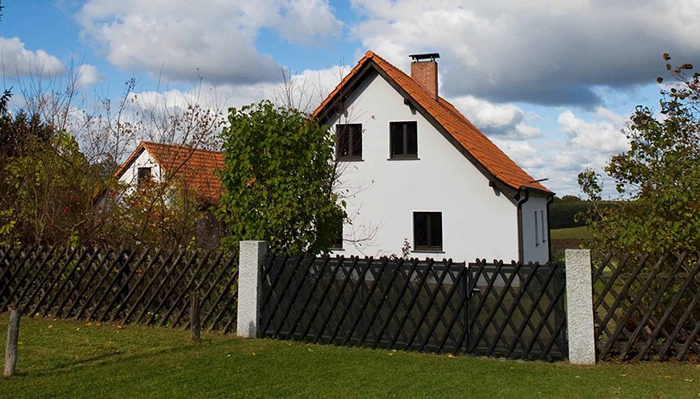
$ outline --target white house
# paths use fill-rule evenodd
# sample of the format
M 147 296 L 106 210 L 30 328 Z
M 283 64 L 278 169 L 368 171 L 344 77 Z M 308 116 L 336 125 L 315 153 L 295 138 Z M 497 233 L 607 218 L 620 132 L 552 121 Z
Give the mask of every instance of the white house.
M 338 138 L 337 151 L 341 172 L 340 194 L 345 198 L 351 221 L 343 226 L 343 240 L 334 250 L 335 254 L 377 256 L 403 253 L 410 246 L 409 257 L 453 258 L 456 262 L 478 258 L 545 262 L 549 260 L 550 244 L 548 217 L 548 205 L 554 194 L 520 168 L 453 106 L 438 95 L 437 54 L 414 55 L 409 76 L 369 50 L 354 68 L 313 113 L 321 122 L 334 129 Z

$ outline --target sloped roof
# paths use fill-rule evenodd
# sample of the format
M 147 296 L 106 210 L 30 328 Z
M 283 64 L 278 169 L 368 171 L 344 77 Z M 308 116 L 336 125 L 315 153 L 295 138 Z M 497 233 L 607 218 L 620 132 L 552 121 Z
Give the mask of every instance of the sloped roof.
M 553 193 L 536 181 L 481 132 L 449 102 L 440 97 L 437 100 L 408 75 L 371 51 L 367 51 L 365 55 L 350 72 L 319 106 L 314 112 L 314 116 L 319 117 L 334 100 L 339 93 L 362 71 L 367 64 L 373 65 L 381 71 L 409 96 L 465 150 L 494 177 L 506 185 L 516 190 L 523 188 L 528 188 L 548 193 Z
M 117 179 L 144 150 L 148 151 L 165 173 L 175 173 L 178 179 L 194 188 L 201 199 L 214 203 L 218 203 L 222 188 L 221 184 L 215 171 L 224 167 L 224 159 L 222 153 L 218 152 L 181 146 L 156 143 L 142 141 L 134 151 L 115 173 Z

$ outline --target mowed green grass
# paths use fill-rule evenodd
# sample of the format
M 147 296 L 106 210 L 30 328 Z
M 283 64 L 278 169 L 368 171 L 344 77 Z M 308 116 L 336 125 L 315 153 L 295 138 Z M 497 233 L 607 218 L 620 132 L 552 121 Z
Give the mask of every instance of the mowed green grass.
M 585 226 L 580 226 L 582 227 L 577 227 L 561 229 L 555 229 L 551 230 L 551 240 L 576 239 L 584 240 L 592 237 L 590 230 Z
M 0 380 L 0 398 L 87 397 L 149 397 L 186 398 L 219 397 L 292 397 L 307 398 L 330 397 L 370 398 L 385 397 L 416 398 L 436 397 L 481 398 L 597 398 L 606 397 L 651 398 L 697 398 L 700 393 L 700 366 L 696 364 L 659 363 L 629 364 L 602 364 L 595 367 L 578 367 L 560 363 L 509 361 L 327 346 L 273 340 L 245 340 L 213 333 L 205 333 L 200 344 L 188 342 L 188 332 L 161 328 L 129 327 L 120 328 L 116 325 L 42 319 L 23 318 L 21 322 L 18 376 Z M 0 329 L 3 337 L 7 324 L 7 314 L 0 315 Z

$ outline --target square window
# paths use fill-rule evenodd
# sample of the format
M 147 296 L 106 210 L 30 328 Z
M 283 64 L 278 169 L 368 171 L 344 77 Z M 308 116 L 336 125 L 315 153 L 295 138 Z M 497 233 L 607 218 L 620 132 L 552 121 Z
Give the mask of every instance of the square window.
M 338 124 L 336 127 L 336 138 L 337 142 L 336 147 L 336 155 L 338 160 L 362 160 L 362 124 Z
M 412 158 L 414 159 L 418 157 L 417 150 L 417 122 L 413 121 L 414 122 L 390 122 L 390 139 L 391 157 L 392 159 L 403 158 Z
M 413 217 L 414 239 L 414 250 L 433 251 L 442 251 L 443 244 L 442 241 L 442 216 L 441 212 L 414 212 Z

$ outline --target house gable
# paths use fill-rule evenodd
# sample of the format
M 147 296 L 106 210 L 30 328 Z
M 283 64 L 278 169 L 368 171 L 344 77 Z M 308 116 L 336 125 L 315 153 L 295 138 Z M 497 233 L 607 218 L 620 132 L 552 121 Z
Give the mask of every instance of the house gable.
M 403 98 L 406 104 L 411 106 L 419 112 L 490 181 L 490 185 L 497 188 L 510 198 L 519 198 L 519 192 L 523 189 L 536 190 L 548 195 L 554 194 L 536 181 L 516 164 L 469 121 L 450 103 L 439 97 L 435 99 L 408 75 L 370 51 L 369 50 L 353 69 L 315 111 L 314 115 L 322 124 L 333 115 L 344 112 L 344 104 L 355 89 L 366 77 L 370 70 L 378 72 Z
M 325 122 L 330 126 L 348 123 L 361 123 L 363 130 L 363 159 L 341 163 L 339 192 L 343 195 L 351 222 L 344 226 L 345 248 L 343 254 L 376 256 L 402 253 L 404 238 L 413 249 L 410 256 L 449 257 L 462 260 L 482 255 L 514 260 L 518 255 L 517 212 L 516 201 L 489 186 L 489 180 L 468 161 L 420 112 L 404 103 L 404 98 L 378 72 L 371 70 L 346 99 L 347 111 L 345 115 L 333 115 Z M 442 217 L 443 236 L 442 251 L 415 250 L 413 216 L 417 213 L 440 213 Z M 393 159 L 391 155 L 390 125 L 397 122 L 417 123 L 417 157 Z

